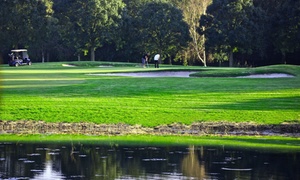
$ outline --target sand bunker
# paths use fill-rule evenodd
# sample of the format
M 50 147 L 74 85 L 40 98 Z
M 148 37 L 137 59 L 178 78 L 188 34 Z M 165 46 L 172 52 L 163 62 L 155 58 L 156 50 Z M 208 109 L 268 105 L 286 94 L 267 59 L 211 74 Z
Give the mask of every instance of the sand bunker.
M 154 72 L 145 72 L 127 73 L 115 73 L 97 74 L 90 74 L 88 75 L 107 76 L 118 76 L 137 77 L 190 77 L 190 74 L 196 73 L 198 71 L 158 71 Z M 258 74 L 246 76 L 239 76 L 235 78 L 290 78 L 295 76 L 287 74 L 281 73 L 271 73 L 269 74 Z
M 190 74 L 197 72 L 198 71 L 158 71 L 154 72 L 145 72 L 127 73 L 115 73 L 97 74 L 88 74 L 90 75 L 107 76 L 122 76 L 139 77 L 189 77 Z
M 295 76 L 283 73 L 270 73 L 268 74 L 257 74 L 246 76 L 239 76 L 236 78 L 290 78 Z
M 63 67 L 78 67 L 76 65 L 70 64 L 62 64 Z

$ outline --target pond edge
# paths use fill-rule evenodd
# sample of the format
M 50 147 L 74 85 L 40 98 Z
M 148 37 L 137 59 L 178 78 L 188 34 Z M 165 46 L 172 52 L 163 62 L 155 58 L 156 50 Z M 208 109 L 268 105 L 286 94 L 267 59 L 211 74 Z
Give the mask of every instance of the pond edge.
M 6 121 L 0 120 L 0 135 L 3 134 L 70 134 L 93 135 L 191 135 L 195 136 L 208 135 L 233 135 L 237 136 L 244 135 L 277 136 L 300 137 L 300 124 L 296 122 L 277 124 L 266 124 L 244 123 L 218 122 L 196 122 L 190 125 L 188 125 L 177 123 L 166 125 L 162 125 L 155 127 L 144 127 L 140 125 L 131 125 L 119 123 L 120 124 L 99 124 L 83 122 L 79 123 L 51 123 L 43 121 L 24 120 L 18 121 Z

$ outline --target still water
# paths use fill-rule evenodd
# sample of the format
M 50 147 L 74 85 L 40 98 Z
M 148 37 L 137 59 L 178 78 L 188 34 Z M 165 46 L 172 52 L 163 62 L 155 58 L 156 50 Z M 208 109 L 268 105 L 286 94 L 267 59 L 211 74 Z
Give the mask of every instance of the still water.
M 0 179 L 24 179 L 47 180 L 72 179 L 115 179 L 119 180 L 124 179 L 168 179 L 172 180 L 181 179 L 265 179 L 286 179 L 293 180 L 300 179 L 300 152 L 284 152 L 274 151 L 268 152 L 261 150 L 223 147 L 179 146 L 137 146 L 86 144 L 75 143 L 61 144 L 50 144 L 0 143 Z

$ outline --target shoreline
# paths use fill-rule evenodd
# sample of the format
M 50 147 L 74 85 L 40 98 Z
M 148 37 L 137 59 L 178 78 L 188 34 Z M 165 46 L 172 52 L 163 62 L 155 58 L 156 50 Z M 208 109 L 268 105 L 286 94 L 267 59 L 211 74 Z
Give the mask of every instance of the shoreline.
M 264 136 L 277 136 L 300 137 L 300 123 L 284 123 L 276 125 L 270 124 L 241 123 L 219 122 L 196 122 L 190 125 L 180 124 L 176 123 L 168 125 L 162 125 L 155 127 L 143 127 L 139 125 L 131 125 L 119 123 L 120 124 L 106 124 L 84 123 L 49 123 L 42 121 L 24 121 L 26 120 L 18 121 L 6 121 L 0 120 L 0 135 L 3 134 L 70 134 L 93 135 L 165 135 L 189 135 L 193 136 L 212 135 L 228 135 L 237 136 L 246 135 L 253 136 L 257 135 Z

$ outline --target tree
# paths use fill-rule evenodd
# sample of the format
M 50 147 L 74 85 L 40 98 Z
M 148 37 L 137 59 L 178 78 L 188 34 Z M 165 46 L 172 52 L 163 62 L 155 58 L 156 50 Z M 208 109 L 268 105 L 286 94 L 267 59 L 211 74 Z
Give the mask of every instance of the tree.
M 76 25 L 78 29 L 78 41 L 82 44 L 84 44 L 86 48 L 90 50 L 91 57 L 91 61 L 95 61 L 95 50 L 100 47 L 103 42 L 110 38 L 110 31 L 114 29 L 114 26 L 118 25 L 118 21 L 121 17 L 121 12 L 124 7 L 124 3 L 120 0 L 89 0 L 85 1 L 77 0 L 73 7 L 73 14 Z
M 286 54 L 288 53 L 292 53 L 300 49 L 300 1 L 288 0 L 280 2 L 280 3 L 277 7 L 277 12 L 273 15 L 273 19 L 272 28 L 274 32 L 272 36 L 273 41 L 276 51 L 281 53 L 282 58 L 281 62 L 286 64 Z
M 52 0 L 28 0 L 26 1 L 17 0 L 13 1 L 0 1 L 1 8 L 0 13 L 1 11 L 1 24 L 0 28 L 1 32 L 0 38 L 1 42 L 6 42 L 4 46 L 7 48 L 24 48 L 37 47 L 31 49 L 43 49 L 44 45 L 48 43 L 49 37 L 47 35 L 49 31 L 48 21 L 53 12 L 52 9 Z
M 131 61 L 135 62 L 140 61 L 140 57 L 145 53 L 144 50 L 139 45 L 140 38 L 136 35 L 139 33 L 139 21 L 138 23 L 139 16 L 138 12 L 145 4 L 151 1 L 152 0 L 123 0 L 126 5 L 123 12 L 122 16 L 122 20 L 120 24 L 119 28 L 117 32 L 119 36 L 115 36 L 116 40 L 115 41 L 117 49 L 117 53 L 118 55 L 122 60 L 123 61 L 127 61 L 127 62 Z
M 3 58 L 3 53 L 6 53 L 11 45 L 11 42 L 7 40 L 10 35 L 11 23 L 11 19 L 13 18 L 11 13 L 12 9 L 13 6 L 14 8 L 14 2 L 12 1 L 0 1 L 0 33 L 0 50 L 1 48 L 0 55 L 0 63 L 2 62 Z
M 66 58 L 69 56 L 73 58 L 75 54 L 80 62 L 81 58 L 81 54 L 86 50 L 86 46 L 84 42 L 81 37 L 82 33 L 81 29 L 76 22 L 77 18 L 75 14 L 76 8 L 76 0 L 54 0 L 54 4 L 53 8 L 55 12 L 54 15 L 55 18 L 58 19 L 58 31 L 60 39 L 58 44 L 60 45 L 58 52 L 59 53 L 63 54 L 64 58 Z
M 229 66 L 233 66 L 233 53 L 235 52 L 246 53 L 251 54 L 253 50 L 253 36 L 252 30 L 256 28 L 254 28 L 254 23 L 249 20 L 249 14 L 252 14 L 253 9 L 253 5 L 252 0 L 214 0 L 212 4 L 207 8 L 207 15 L 202 15 L 200 21 L 200 29 L 199 30 L 200 34 L 204 34 L 207 38 L 206 45 L 212 52 L 227 52 L 229 61 Z
M 1 27 L 1 32 L 0 34 L 2 42 L 9 42 L 5 45 L 7 45 L 13 48 L 17 48 L 21 46 L 27 45 L 28 39 L 30 36 L 31 24 L 30 19 L 31 21 L 31 14 L 33 10 L 31 3 L 34 0 L 26 1 L 17 0 L 15 1 L 2 1 L 0 2 L 1 8 L 1 24 L 0 29 Z
M 202 62 L 205 67 L 206 67 L 206 61 L 205 42 L 205 38 L 204 34 L 200 35 L 197 31 L 197 29 L 199 26 L 199 18 L 203 13 L 205 16 L 207 7 L 211 2 L 213 0 L 182 0 L 179 4 L 180 9 L 184 10 L 183 11 L 184 20 L 186 21 L 189 26 L 189 32 L 192 39 L 192 40 L 187 48 L 183 50 L 180 56 L 183 58 L 190 59 L 191 62 L 192 60 L 193 59 L 197 59 Z
M 56 25 L 58 21 L 53 16 L 54 11 L 52 10 L 53 2 L 50 0 L 39 0 L 41 1 L 36 1 L 32 3 L 32 6 L 36 8 L 35 9 L 32 14 L 31 20 L 32 28 L 32 35 L 30 39 L 32 52 L 33 51 L 38 51 L 41 55 L 42 62 L 45 62 L 45 56 L 47 53 L 47 61 L 49 61 L 49 50 L 56 46 L 57 39 L 55 38 L 59 35 L 57 35 L 57 29 Z
M 147 52 L 154 53 L 159 53 L 163 56 L 169 57 L 169 63 L 171 63 L 171 57 L 176 55 L 177 52 L 187 45 L 187 44 L 190 39 L 188 27 L 187 23 L 183 19 L 182 11 L 168 3 L 151 2 L 145 4 L 140 10 L 138 14 L 139 19 L 139 29 L 140 47 L 143 47 Z

